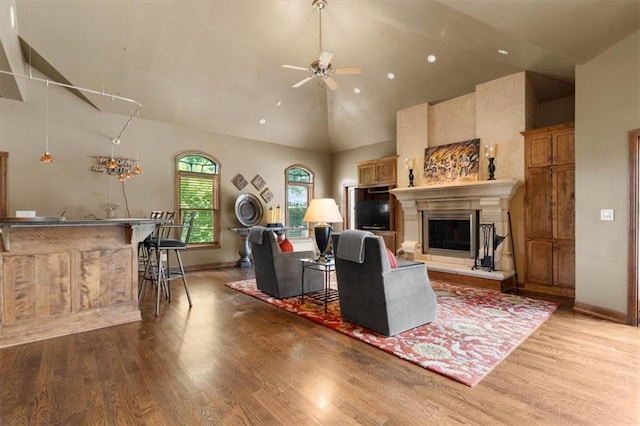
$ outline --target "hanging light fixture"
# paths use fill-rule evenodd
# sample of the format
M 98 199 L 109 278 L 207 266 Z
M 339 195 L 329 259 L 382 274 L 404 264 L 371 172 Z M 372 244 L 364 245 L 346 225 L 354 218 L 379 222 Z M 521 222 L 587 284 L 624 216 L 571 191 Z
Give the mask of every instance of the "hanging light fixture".
M 144 173 L 143 172 L 143 170 L 140 166 L 139 161 L 139 153 L 136 153 L 136 164 L 133 168 L 131 172 L 132 173 L 135 175 Z
M 110 170 L 116 169 L 118 166 L 117 162 L 114 157 L 114 144 L 112 144 L 111 149 L 111 155 L 106 164 L 106 167 Z
M 46 88 L 45 115 L 45 131 L 46 135 L 45 140 L 45 152 L 40 156 L 40 161 L 46 163 L 52 163 L 55 161 L 52 155 L 50 154 L 49 149 L 48 120 L 49 101 L 48 100 L 48 90 L 49 85 L 47 80 Z

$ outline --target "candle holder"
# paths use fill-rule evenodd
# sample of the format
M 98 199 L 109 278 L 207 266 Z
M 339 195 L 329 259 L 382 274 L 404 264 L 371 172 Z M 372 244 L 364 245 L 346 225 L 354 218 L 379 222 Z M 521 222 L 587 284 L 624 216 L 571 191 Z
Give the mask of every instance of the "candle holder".
M 488 168 L 489 175 L 488 180 L 495 180 L 495 175 L 494 177 L 496 167 L 494 163 L 496 148 L 494 144 L 487 144 L 489 145 L 485 145 L 485 156 L 488 160 L 489 161 Z
M 489 163 L 488 167 L 489 175 L 488 180 L 495 180 L 495 175 L 494 177 L 495 169 L 494 158 L 489 158 Z
M 405 166 L 408 170 L 408 174 L 409 182 L 408 187 L 414 187 L 414 183 L 413 164 L 413 159 L 405 158 Z

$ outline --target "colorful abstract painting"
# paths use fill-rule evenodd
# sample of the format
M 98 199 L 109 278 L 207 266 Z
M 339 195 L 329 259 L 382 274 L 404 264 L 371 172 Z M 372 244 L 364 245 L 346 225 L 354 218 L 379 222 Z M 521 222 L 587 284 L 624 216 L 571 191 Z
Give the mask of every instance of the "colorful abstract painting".
M 477 181 L 478 179 L 480 139 L 473 139 L 467 141 L 427 148 L 425 150 L 423 183 L 428 184 L 436 184 L 460 182 Z

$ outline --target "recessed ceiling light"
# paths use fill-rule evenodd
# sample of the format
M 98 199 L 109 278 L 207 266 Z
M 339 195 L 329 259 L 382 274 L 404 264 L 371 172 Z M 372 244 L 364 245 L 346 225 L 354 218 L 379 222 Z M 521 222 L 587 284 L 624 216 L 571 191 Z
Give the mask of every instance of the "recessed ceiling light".
M 359 88 L 357 88 L 357 87 L 353 89 L 353 92 L 356 94 L 360 94 L 360 92 L 361 92 Z
M 431 54 L 427 56 L 427 61 L 430 63 L 435 63 L 437 59 L 435 55 Z
M 14 5 L 12 4 L 10 7 L 9 12 L 10 10 L 10 24 L 12 29 L 15 29 L 16 21 Z
M 500 54 L 504 55 L 508 55 L 509 53 L 508 51 L 503 49 L 499 49 L 498 52 Z
M 387 75 L 387 77 L 390 81 L 391 80 L 395 79 L 395 74 L 391 72 L 390 71 Z
M 260 125 L 261 124 L 265 124 L 266 123 L 266 119 L 263 118 L 259 120 Z
M 282 102 L 281 100 L 277 100 L 276 102 L 276 106 L 281 106 Z

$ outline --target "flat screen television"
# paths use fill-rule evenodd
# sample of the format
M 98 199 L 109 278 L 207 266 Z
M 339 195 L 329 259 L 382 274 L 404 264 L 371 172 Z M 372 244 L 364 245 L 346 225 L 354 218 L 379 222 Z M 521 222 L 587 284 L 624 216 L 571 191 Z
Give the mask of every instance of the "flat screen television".
M 390 200 L 365 200 L 357 202 L 355 207 L 356 227 L 357 229 L 368 230 L 390 230 Z

